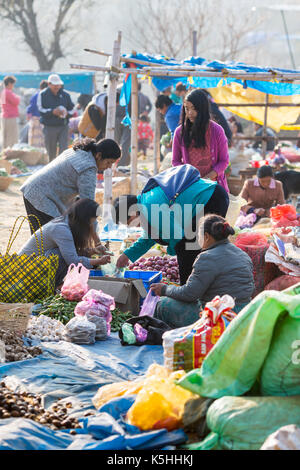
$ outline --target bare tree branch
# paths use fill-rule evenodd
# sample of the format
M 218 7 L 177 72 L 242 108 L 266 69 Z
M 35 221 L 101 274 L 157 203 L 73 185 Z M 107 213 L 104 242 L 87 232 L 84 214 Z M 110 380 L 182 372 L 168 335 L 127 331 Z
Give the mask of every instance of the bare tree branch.
M 192 54 L 192 32 L 197 30 L 198 54 L 202 52 L 206 58 L 211 53 L 221 60 L 235 60 L 240 53 L 249 47 L 246 40 L 247 34 L 253 31 L 263 19 L 250 18 L 246 8 L 241 8 L 247 0 L 240 0 L 239 14 L 234 14 L 232 6 L 220 0 L 167 0 L 162 1 L 156 0 L 144 0 L 136 3 L 134 10 L 130 12 L 131 18 L 125 36 L 134 44 L 141 47 L 149 53 L 156 53 L 176 58 L 183 57 Z
M 75 13 L 79 14 L 82 7 L 92 6 L 95 0 L 59 0 L 59 7 L 52 21 L 47 24 L 47 39 L 42 39 L 45 34 L 45 30 L 41 35 L 37 13 L 37 6 L 38 0 L 0 0 L 0 18 L 20 31 L 31 53 L 36 59 L 41 70 L 49 71 L 53 69 L 54 65 L 57 60 L 66 56 L 66 48 L 62 48 L 62 42 L 68 35 L 74 31 L 75 26 L 71 24 L 70 19 Z

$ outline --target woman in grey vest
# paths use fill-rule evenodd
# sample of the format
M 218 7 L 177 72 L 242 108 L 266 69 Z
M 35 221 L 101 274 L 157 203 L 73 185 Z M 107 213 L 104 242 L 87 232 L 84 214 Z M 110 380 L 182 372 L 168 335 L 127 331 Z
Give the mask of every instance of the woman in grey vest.
M 51 220 L 64 214 L 76 197 L 94 200 L 95 196 L 97 177 L 97 173 L 105 170 L 113 165 L 121 156 L 121 151 L 119 146 L 114 140 L 108 139 L 104 139 L 98 142 L 93 139 L 85 138 L 76 142 L 72 148 L 68 149 L 61 154 L 54 160 L 28 178 L 21 188 L 23 195 L 25 207 L 28 215 L 35 214 L 42 226 Z M 35 230 L 39 230 L 39 225 L 33 216 L 30 219 Z

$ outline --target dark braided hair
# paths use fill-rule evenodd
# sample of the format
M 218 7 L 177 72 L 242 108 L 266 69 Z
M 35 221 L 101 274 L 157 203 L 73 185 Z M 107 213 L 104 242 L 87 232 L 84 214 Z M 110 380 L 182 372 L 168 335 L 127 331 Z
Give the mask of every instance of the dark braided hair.
M 86 138 L 76 140 L 73 146 L 73 151 L 82 150 L 88 152 L 90 151 L 93 154 L 94 158 L 98 152 L 102 153 L 102 159 L 109 159 L 118 160 L 121 155 L 121 150 L 118 144 L 114 140 L 110 139 L 103 139 L 97 142 L 96 139 Z
M 208 214 L 201 220 L 200 225 L 200 229 L 205 233 L 207 233 L 213 237 L 217 241 L 219 241 L 227 239 L 229 235 L 234 235 L 235 231 L 226 221 L 223 217 L 213 214 Z

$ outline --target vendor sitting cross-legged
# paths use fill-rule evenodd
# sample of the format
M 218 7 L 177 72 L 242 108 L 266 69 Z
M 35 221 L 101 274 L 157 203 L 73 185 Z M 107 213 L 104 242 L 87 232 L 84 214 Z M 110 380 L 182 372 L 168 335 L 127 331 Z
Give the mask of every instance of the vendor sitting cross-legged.
M 241 197 L 247 201 L 247 204 L 240 209 L 247 214 L 254 213 L 256 216 L 256 222 L 263 217 L 270 217 L 270 208 L 279 205 L 285 204 L 285 201 L 282 183 L 273 178 L 273 172 L 271 166 L 266 165 L 259 168 L 255 178 L 246 180 L 241 193 Z
M 237 313 L 249 303 L 254 289 L 253 270 L 252 261 L 248 255 L 229 241 L 228 236 L 234 234 L 234 230 L 223 217 L 211 214 L 201 218 L 198 236 L 199 243 L 202 248 L 193 266 L 192 272 L 185 285 L 179 287 L 160 283 L 151 285 L 151 289 L 155 294 L 163 297 L 157 304 L 154 316 L 167 324 L 172 328 L 179 328 L 196 322 L 199 318 L 199 314 L 207 302 L 211 301 L 217 295 L 222 296 L 227 294 L 235 298 L 235 306 L 233 310 Z

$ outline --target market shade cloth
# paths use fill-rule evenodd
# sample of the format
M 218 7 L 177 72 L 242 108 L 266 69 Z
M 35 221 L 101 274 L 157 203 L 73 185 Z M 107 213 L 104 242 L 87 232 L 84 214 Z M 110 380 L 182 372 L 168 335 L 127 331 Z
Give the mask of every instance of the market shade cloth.
M 139 59 L 140 60 L 150 62 L 150 65 L 138 65 L 137 68 L 151 67 L 151 64 L 159 64 L 171 70 L 175 66 L 180 66 L 184 69 L 190 66 L 197 66 L 202 69 L 204 66 L 207 71 L 216 71 L 220 72 L 224 70 L 247 73 L 264 73 L 272 71 L 275 78 L 271 81 L 247 80 L 246 75 L 244 79 L 228 78 L 210 77 L 186 77 L 186 71 L 182 71 L 182 77 L 152 77 L 144 75 L 140 78 L 151 80 L 154 86 L 161 92 L 168 87 L 175 86 L 179 82 L 195 88 L 215 88 L 232 84 L 240 84 L 245 89 L 253 89 L 265 93 L 282 96 L 287 96 L 300 95 L 300 84 L 286 83 L 279 82 L 276 78 L 276 73 L 300 73 L 295 70 L 268 67 L 264 68 L 245 64 L 240 62 L 233 62 L 209 61 L 204 58 L 198 57 L 189 57 L 180 61 L 160 55 L 138 54 L 123 54 L 123 57 Z M 130 118 L 127 110 L 131 92 L 131 77 L 125 76 L 121 93 L 120 102 L 120 106 L 126 106 L 126 116 L 124 119 L 124 125 L 130 125 Z M 133 65 L 126 63 L 122 65 L 125 68 Z
M 94 94 L 94 72 L 69 72 L 67 73 L 59 73 L 60 77 L 64 83 L 64 89 L 68 91 L 87 94 Z M 6 75 L 12 75 L 16 77 L 17 81 L 15 86 L 18 87 L 29 88 L 33 88 L 38 89 L 40 84 L 41 80 L 47 80 L 51 72 L 20 72 L 16 73 L 7 71 L 9 72 L 4 73 L 0 73 L 0 77 L 1 83 Z
M 264 121 L 265 107 L 238 107 L 230 106 L 230 103 L 237 103 L 241 104 L 254 103 L 265 103 L 266 98 L 266 94 L 250 88 L 245 89 L 241 84 L 233 83 L 230 85 L 217 87 L 209 90 L 214 99 L 218 103 L 228 103 L 226 109 L 244 119 L 263 125 Z M 278 132 L 282 129 L 291 130 L 300 130 L 300 126 L 290 126 L 288 125 L 296 122 L 300 113 L 300 107 L 283 107 L 277 108 L 269 107 L 267 117 L 267 126 Z M 269 103 L 289 103 L 300 104 L 300 95 L 288 96 L 269 95 Z
M 143 346 L 126 349 L 126 356 L 116 333 L 107 340 L 97 342 L 93 345 L 81 346 L 63 341 L 56 343 L 43 343 L 44 355 L 28 360 L 4 364 L 0 364 L 0 379 L 9 376 L 7 385 L 13 387 L 22 385 L 34 393 L 43 395 L 45 409 L 55 401 L 62 398 L 64 402 L 72 401 L 73 407 L 70 414 L 83 419 L 84 427 L 82 435 L 72 436 L 66 431 L 54 431 L 45 426 L 26 419 L 14 418 L 0 420 L 0 449 L 20 450 L 25 449 L 29 450 L 80 449 L 92 449 L 161 448 L 169 444 L 183 443 L 186 435 L 180 430 L 170 433 L 164 430 L 142 433 L 134 426 L 126 425 L 119 415 L 125 414 L 134 401 L 133 397 L 123 397 L 116 399 L 105 405 L 97 412 L 93 406 L 91 399 L 101 386 L 119 381 L 132 380 L 144 374 L 152 363 L 163 364 L 163 350 L 161 346 Z M 88 418 L 83 417 L 87 411 L 94 411 L 95 415 Z

